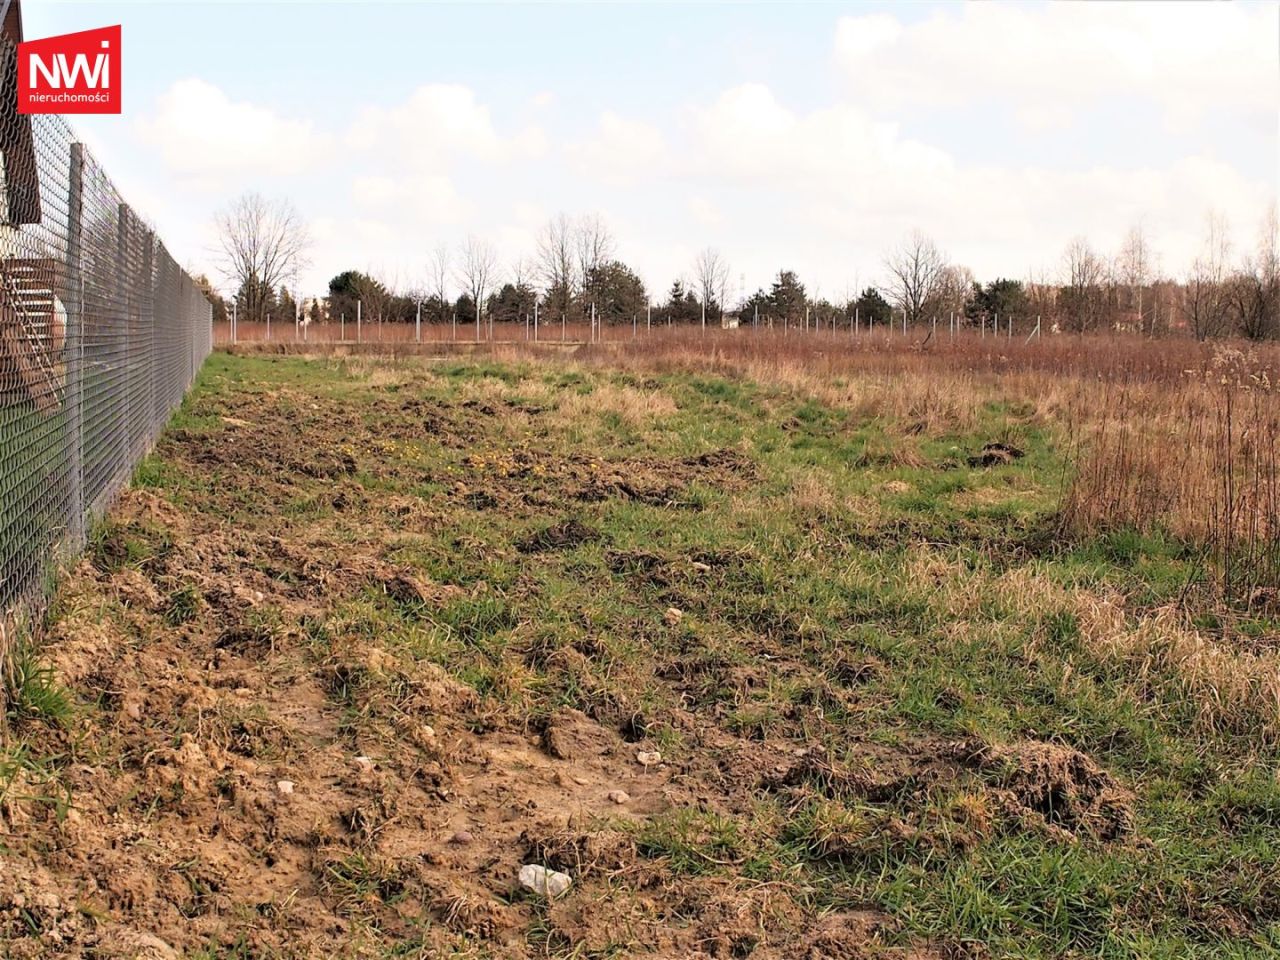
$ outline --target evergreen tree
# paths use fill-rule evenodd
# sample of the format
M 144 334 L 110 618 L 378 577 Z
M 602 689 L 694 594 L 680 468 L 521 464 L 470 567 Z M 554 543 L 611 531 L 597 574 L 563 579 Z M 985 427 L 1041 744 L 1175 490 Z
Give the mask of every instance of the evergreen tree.
M 597 316 L 603 323 L 628 324 L 645 313 L 647 301 L 647 295 L 643 282 L 628 266 L 618 260 L 609 260 L 591 269 L 588 287 L 596 297 Z
M 782 270 L 772 284 L 770 298 L 773 314 L 779 321 L 783 320 L 793 325 L 803 320 L 807 301 L 805 289 L 794 271 Z
M 462 294 L 457 299 L 454 305 L 454 309 L 456 316 L 456 320 L 459 325 L 474 324 L 476 320 L 476 314 L 474 302 L 470 296 L 466 294 Z
M 997 316 L 1006 317 L 1025 314 L 1028 310 L 1028 297 L 1021 281 L 1001 278 L 984 284 L 973 283 L 973 294 L 965 308 L 965 316 L 972 321 L 984 320 L 989 323 Z
M 744 301 L 740 313 L 740 322 L 742 326 L 751 326 L 757 324 L 762 327 L 771 326 L 773 317 L 773 304 L 769 295 L 762 289 L 758 289 Z
M 508 282 L 486 301 L 486 316 L 496 323 L 525 323 L 527 316 L 531 321 L 536 295 L 532 287 L 525 283 L 515 284 Z
M 864 328 L 871 325 L 882 326 L 889 324 L 892 319 L 892 310 L 890 305 L 877 289 L 869 286 L 854 302 L 859 322 Z
M 348 321 L 356 320 L 358 303 L 362 303 L 361 313 L 365 321 L 374 321 L 384 310 L 389 294 L 384 285 L 373 277 L 356 270 L 347 270 L 335 276 L 329 284 L 330 315 L 335 316 L 345 315 Z
M 281 286 L 277 300 L 277 307 L 279 319 L 283 321 L 293 322 L 298 316 L 298 312 L 297 301 L 286 287 Z
M 279 318 L 279 310 L 273 290 L 263 284 L 256 278 L 251 277 L 242 283 L 235 296 L 238 319 L 261 322 L 270 314 L 275 318 Z
M 678 279 L 673 283 L 668 295 L 667 301 L 662 308 L 665 320 L 670 324 L 681 324 L 697 322 L 700 318 L 701 312 L 700 306 L 694 292 L 686 288 L 682 280 Z

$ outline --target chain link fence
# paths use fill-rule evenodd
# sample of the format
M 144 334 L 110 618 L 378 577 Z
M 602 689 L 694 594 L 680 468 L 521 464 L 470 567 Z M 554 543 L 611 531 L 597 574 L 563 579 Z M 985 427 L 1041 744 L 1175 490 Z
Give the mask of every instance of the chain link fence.
M 134 468 L 150 448 L 212 347 L 211 306 L 191 277 L 181 269 L 145 222 L 125 204 L 106 174 L 59 116 L 19 116 L 13 107 L 17 65 L 14 44 L 0 41 L 0 310 L 0 615 L 0 665 L 5 663 L 15 635 L 47 598 L 57 564 L 85 547 L 88 526 L 127 483 Z

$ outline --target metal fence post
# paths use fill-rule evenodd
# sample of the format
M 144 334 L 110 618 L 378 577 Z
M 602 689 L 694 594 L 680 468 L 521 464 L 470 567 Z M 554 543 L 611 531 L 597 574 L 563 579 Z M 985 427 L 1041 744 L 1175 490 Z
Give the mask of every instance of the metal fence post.
M 131 460 L 135 460 L 144 455 L 158 436 L 163 426 L 156 401 L 156 381 L 158 377 L 158 363 L 155 257 L 155 231 L 148 230 L 145 235 L 143 272 L 142 276 L 145 289 L 140 315 L 147 334 L 145 341 L 146 397 L 147 423 L 140 423 L 134 428 L 138 444 L 131 452 Z
M 86 541 L 86 517 L 84 481 L 83 361 L 84 351 L 84 311 L 82 231 L 83 227 L 83 177 L 84 163 L 83 144 L 76 142 L 71 144 L 68 200 L 68 273 L 67 336 L 65 348 L 67 357 L 67 378 L 65 400 L 67 410 L 70 451 L 69 475 L 71 491 L 69 525 L 70 550 L 78 550 Z
M 129 426 L 134 418 L 132 384 L 133 374 L 131 362 L 134 347 L 132 333 L 133 315 L 133 291 L 128 262 L 128 238 L 130 210 L 126 203 L 118 203 L 117 208 L 116 276 L 115 282 L 121 308 L 120 326 L 123 332 L 124 347 L 123 352 L 113 365 L 123 373 L 123 414 L 118 423 L 116 440 L 118 460 L 113 465 L 113 487 L 120 482 L 117 475 L 129 458 Z

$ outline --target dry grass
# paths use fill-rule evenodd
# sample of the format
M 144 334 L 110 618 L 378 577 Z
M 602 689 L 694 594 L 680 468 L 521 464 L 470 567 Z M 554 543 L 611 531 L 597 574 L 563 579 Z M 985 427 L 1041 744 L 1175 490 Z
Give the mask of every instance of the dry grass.
M 1221 597 L 1250 606 L 1274 607 L 1280 597 L 1280 399 L 1272 371 L 1255 356 L 1225 349 L 1215 356 L 1211 370 L 1170 383 L 1104 391 L 1104 403 L 1080 404 L 1068 420 L 1074 439 L 1075 476 L 1064 501 L 1064 527 L 1081 535 L 1100 529 L 1128 528 L 1142 532 L 1167 532 L 1203 550 L 1208 571 Z
M 1205 733 L 1224 733 L 1250 737 L 1266 743 L 1280 742 L 1280 660 L 1273 651 L 1254 652 L 1234 648 L 1189 627 L 1182 612 L 1168 607 L 1135 619 L 1128 617 L 1121 599 L 1081 593 L 1074 598 L 1074 608 L 1086 647 L 1116 664 L 1141 701 L 1150 700 L 1153 692 L 1195 707 L 1197 726 Z
M 1193 724 L 1201 736 L 1233 735 L 1269 744 L 1280 743 L 1280 652 L 1268 646 L 1256 649 L 1194 628 L 1186 611 L 1174 605 L 1135 611 L 1124 596 L 1114 591 L 1061 586 L 1032 567 L 1017 567 L 1001 573 L 973 570 L 938 550 L 920 549 L 902 565 L 902 589 L 937 611 L 957 634 L 979 629 L 987 638 L 996 632 L 1016 633 L 1019 624 L 1036 623 L 1067 615 L 1077 623 L 1081 650 L 1124 687 L 1134 703 L 1178 704 L 1194 710 Z M 1058 664 L 1062 682 L 1068 682 L 1078 665 Z M 1038 656 L 1040 641 L 1023 648 L 1028 658 Z
M 612 417 L 631 430 L 651 428 L 656 420 L 676 414 L 677 406 L 669 395 L 657 390 L 645 390 L 611 384 L 600 384 L 589 393 L 572 393 L 560 399 L 552 421 L 558 426 L 568 429 L 598 416 Z
M 967 335 L 929 347 L 904 337 L 803 336 L 740 332 L 719 334 L 708 343 L 695 334 L 669 336 L 626 355 L 600 347 L 583 350 L 583 357 L 662 371 L 705 369 L 804 390 L 824 402 L 862 418 L 885 418 L 903 438 L 887 454 L 896 465 L 913 466 L 917 457 L 908 439 L 971 431 L 988 405 L 1006 404 L 1012 416 L 1066 432 L 1070 477 L 1063 503 L 1063 531 L 1084 537 L 1104 528 L 1170 534 L 1204 551 L 1206 576 L 1223 600 L 1253 608 L 1280 609 L 1280 349 L 1273 345 L 1202 344 L 1187 340 L 1153 341 L 1130 337 L 1049 337 L 1030 343 Z

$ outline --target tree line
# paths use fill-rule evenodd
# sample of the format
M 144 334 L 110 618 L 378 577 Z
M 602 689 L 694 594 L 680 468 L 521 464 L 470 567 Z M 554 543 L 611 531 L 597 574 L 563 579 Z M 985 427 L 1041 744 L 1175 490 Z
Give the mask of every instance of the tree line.
M 374 270 L 346 269 L 332 277 L 326 295 L 302 302 L 288 283 L 305 263 L 308 235 L 292 205 L 247 193 L 217 216 L 223 271 L 235 291 L 226 301 L 206 285 L 217 315 L 231 309 L 242 319 L 354 320 L 358 312 L 368 322 L 455 324 L 471 327 L 480 339 L 496 324 L 558 324 L 752 326 L 824 329 L 848 326 L 990 325 L 1015 320 L 1024 331 L 1034 321 L 1045 331 L 1092 332 L 1123 329 L 1155 337 L 1181 331 L 1200 339 L 1235 335 L 1255 340 L 1280 339 L 1280 232 L 1274 205 L 1265 213 L 1256 245 L 1236 256 L 1221 217 L 1208 217 L 1204 247 L 1181 277 L 1164 276 L 1144 229 L 1134 226 L 1113 256 L 1098 252 L 1085 237 L 1071 240 L 1055 273 L 1021 279 L 1000 277 L 980 283 L 967 268 L 954 263 L 926 233 L 913 231 L 883 258 L 883 281 L 836 300 L 810 295 L 796 270 L 781 268 L 768 285 L 740 297 L 730 294 L 730 267 L 719 251 L 709 247 L 656 298 L 618 252 L 616 239 L 599 216 L 555 216 L 540 230 L 533 252 L 502 269 L 494 246 L 473 235 L 456 247 L 443 243 L 433 251 L 417 282 L 403 284 Z

